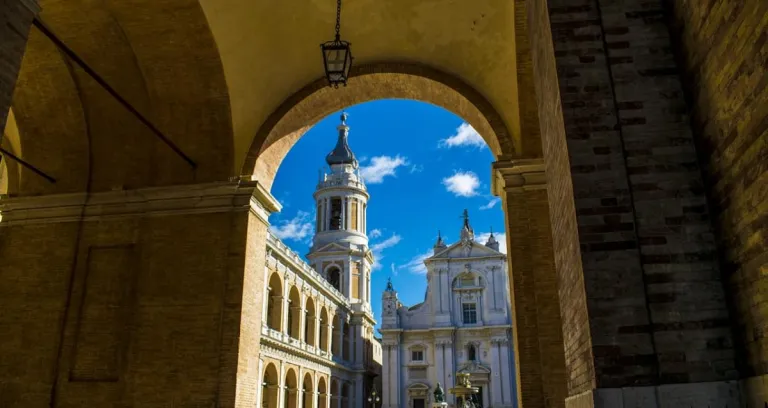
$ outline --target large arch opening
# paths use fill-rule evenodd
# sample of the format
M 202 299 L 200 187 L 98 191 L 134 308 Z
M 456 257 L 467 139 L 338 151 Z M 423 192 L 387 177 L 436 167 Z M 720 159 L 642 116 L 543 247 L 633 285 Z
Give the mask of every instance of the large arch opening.
M 330 324 L 328 312 L 325 306 L 321 308 L 319 325 L 320 329 L 319 338 L 319 345 L 320 349 L 326 352 L 330 352 L 328 346 L 329 326 Z
M 317 347 L 316 338 L 316 322 L 317 318 L 314 300 L 309 296 L 306 301 L 305 314 L 304 342 L 312 346 Z
M 296 286 L 292 286 L 289 293 L 288 302 L 288 311 L 287 328 L 289 336 L 295 339 L 301 339 L 301 298 L 298 290 Z
M 282 282 L 279 275 L 276 273 L 272 273 L 270 277 L 268 285 L 267 314 L 267 326 L 274 330 L 280 331 L 282 328 L 283 304 L 283 299 Z
M 277 369 L 273 363 L 269 363 L 264 370 L 264 375 L 262 385 L 262 401 L 261 408 L 278 408 L 279 388 L 279 378 Z
M 286 100 L 270 115 L 257 132 L 245 160 L 241 173 L 258 181 L 270 189 L 281 162 L 293 145 L 318 121 L 332 113 L 353 105 L 380 99 L 408 99 L 421 101 L 442 107 L 467 121 L 485 140 L 494 156 L 513 155 L 519 150 L 516 139 L 507 127 L 501 116 L 483 96 L 459 78 L 420 64 L 398 63 L 376 63 L 355 67 L 351 75 L 348 87 L 337 89 L 328 88 L 325 79 L 319 79 L 305 86 Z
M 327 400 L 328 392 L 326 382 L 324 377 L 320 377 L 318 381 L 318 391 L 316 404 L 316 408 L 328 408 Z
M 314 396 L 315 393 L 313 385 L 312 375 L 308 371 L 304 376 L 302 387 L 302 398 L 303 396 L 302 406 L 305 408 L 313 408 Z
M 298 378 L 296 371 L 292 368 L 289 368 L 286 372 L 285 381 L 285 385 L 284 408 L 298 408 L 299 397 Z

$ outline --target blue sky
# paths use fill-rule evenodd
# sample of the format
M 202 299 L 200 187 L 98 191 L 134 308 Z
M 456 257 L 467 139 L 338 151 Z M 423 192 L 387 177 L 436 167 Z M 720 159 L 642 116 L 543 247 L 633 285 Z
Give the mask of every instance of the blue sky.
M 422 261 L 430 252 L 440 229 L 447 244 L 457 241 L 462 222 L 460 218 L 463 209 L 469 209 L 470 220 L 479 241 L 483 242 L 491 228 L 505 250 L 504 219 L 499 200 L 490 194 L 490 166 L 494 156 L 474 129 L 453 113 L 436 106 L 411 100 L 380 100 L 348 107 L 349 143 L 361 166 L 361 173 L 366 180 L 370 198 L 368 205 L 368 232 L 371 247 L 377 259 L 372 278 L 372 304 L 376 318 L 380 320 L 382 293 L 390 276 L 403 304 L 410 305 L 423 301 L 426 288 L 426 274 Z M 314 229 L 314 202 L 312 195 L 321 169 L 327 170 L 325 156 L 335 145 L 340 111 L 323 119 L 307 132 L 288 153 L 277 174 L 271 193 L 283 204 L 282 212 L 271 215 L 272 230 L 288 245 L 304 257 L 308 251 Z

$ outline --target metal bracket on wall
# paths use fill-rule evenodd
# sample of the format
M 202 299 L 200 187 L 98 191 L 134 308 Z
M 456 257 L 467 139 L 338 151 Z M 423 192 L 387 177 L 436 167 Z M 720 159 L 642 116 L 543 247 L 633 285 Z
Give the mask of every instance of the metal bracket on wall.
M 61 50 L 64 54 L 79 66 L 113 97 L 124 107 L 135 116 L 160 139 L 191 166 L 194 170 L 198 165 L 188 156 L 145 117 L 127 101 L 84 61 L 57 36 L 38 18 L 33 19 L 33 25 L 52 41 L 57 48 Z

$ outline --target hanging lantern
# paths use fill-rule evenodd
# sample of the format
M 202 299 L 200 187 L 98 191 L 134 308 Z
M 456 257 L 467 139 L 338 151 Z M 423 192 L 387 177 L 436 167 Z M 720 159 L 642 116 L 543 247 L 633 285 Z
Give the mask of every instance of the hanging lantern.
M 335 40 L 321 44 L 326 77 L 330 86 L 338 88 L 339 84 L 346 86 L 353 59 L 349 42 L 340 39 L 340 26 L 341 0 L 337 0 L 337 8 L 335 32 Z

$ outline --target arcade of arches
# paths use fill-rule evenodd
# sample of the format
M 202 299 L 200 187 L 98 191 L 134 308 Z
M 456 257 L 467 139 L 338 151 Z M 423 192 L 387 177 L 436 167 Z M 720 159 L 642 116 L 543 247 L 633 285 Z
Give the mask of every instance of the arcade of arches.
M 768 2 L 757 0 L 678 0 L 352 1 L 343 8 L 343 36 L 352 42 L 356 60 L 348 88 L 330 89 L 324 85 L 318 44 L 332 36 L 334 1 L 196 0 L 117 1 L 5 0 L 0 3 L 0 147 L 55 179 L 48 181 L 5 153 L 0 164 L 0 406 L 5 407 L 252 407 L 259 403 L 333 407 L 327 396 L 353 397 L 349 384 L 317 368 L 262 362 L 264 319 L 276 330 L 325 350 L 343 347 L 342 325 L 308 325 L 280 305 L 265 303 L 268 215 L 281 209 L 270 193 L 273 178 L 286 152 L 318 119 L 350 105 L 381 98 L 416 99 L 441 106 L 464 118 L 486 139 L 493 154 L 494 193 L 502 198 L 505 212 L 520 407 L 583 407 L 762 406 L 768 395 L 768 314 L 763 294 L 768 288 L 768 166 L 766 64 Z M 36 15 L 196 164 L 191 166 L 164 144 L 31 24 Z M 268 285 L 322 316 L 323 301 Z

